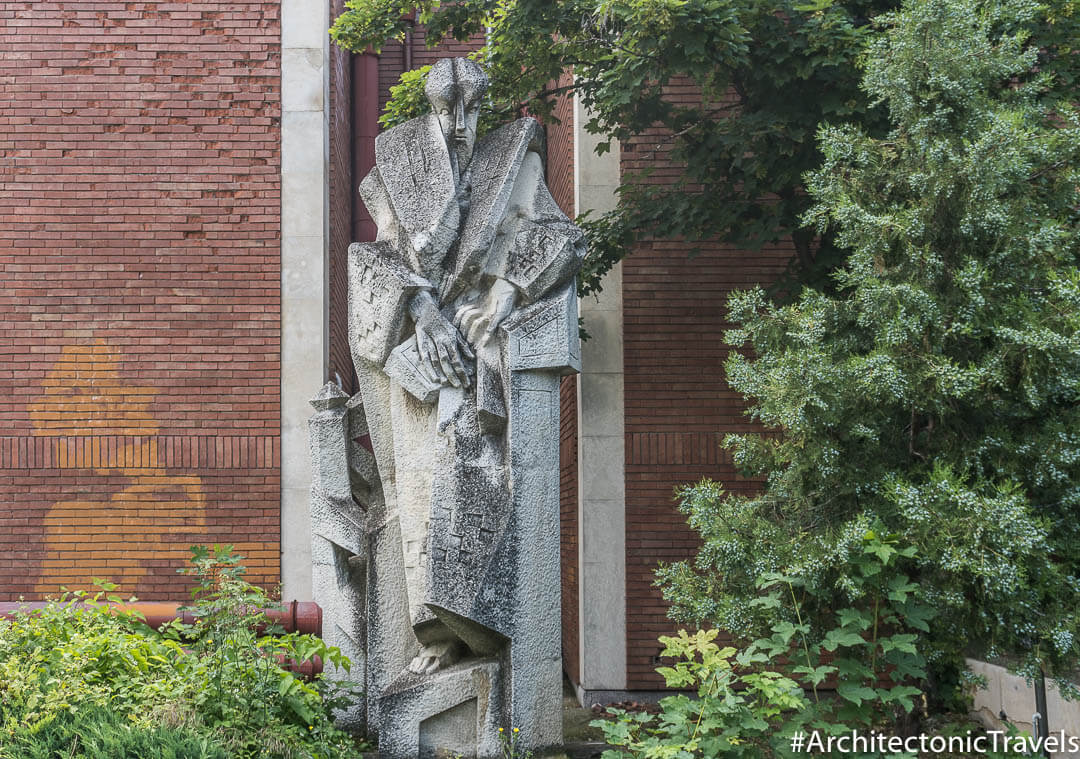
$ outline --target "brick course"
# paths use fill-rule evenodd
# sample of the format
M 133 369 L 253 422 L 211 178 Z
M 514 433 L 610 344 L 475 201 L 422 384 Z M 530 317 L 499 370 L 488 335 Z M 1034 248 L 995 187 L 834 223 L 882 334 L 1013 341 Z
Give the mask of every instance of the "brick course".
M 35 597 L 96 574 L 122 580 L 122 590 L 150 599 L 186 597 L 187 579 L 175 575 L 190 543 L 227 542 L 244 548 L 253 579 L 271 584 L 278 582 L 279 550 L 280 190 L 279 186 L 280 30 L 277 2 L 84 2 L 0 2 L 0 292 L 0 557 L 0 598 Z
M 666 605 L 653 582 L 658 562 L 672 563 L 695 555 L 698 539 L 676 507 L 674 489 L 708 477 L 722 482 L 728 491 L 748 490 L 758 484 L 739 477 L 721 441 L 726 433 L 755 429 L 743 414 L 744 402 L 724 381 L 723 365 L 728 353 L 722 334 L 732 326 L 724 319 L 724 303 L 729 292 L 780 274 L 790 254 L 785 248 L 765 250 L 751 258 L 746 253 L 717 245 L 706 245 L 694 259 L 688 255 L 689 244 L 655 242 L 638 249 L 623 262 L 626 469 L 627 634 L 628 688 L 654 689 L 663 685 L 656 673 L 659 635 L 672 634 L 679 626 L 666 618 Z

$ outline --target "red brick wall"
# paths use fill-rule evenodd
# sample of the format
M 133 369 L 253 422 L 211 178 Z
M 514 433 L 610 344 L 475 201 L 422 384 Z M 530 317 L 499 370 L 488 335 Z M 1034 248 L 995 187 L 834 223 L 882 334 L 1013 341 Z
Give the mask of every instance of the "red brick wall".
M 412 65 L 414 69 L 433 64 L 440 58 L 447 57 L 466 57 L 483 46 L 485 39 L 481 32 L 464 41 L 445 39 L 435 48 L 428 48 L 426 44 L 426 30 L 421 26 L 417 26 L 413 33 L 413 42 Z
M 97 575 L 118 581 L 122 591 L 150 599 L 186 597 L 187 579 L 176 575 L 192 543 L 232 543 L 247 556 L 253 579 L 268 584 L 279 580 L 279 171 L 280 31 L 277 2 L 33 2 L 0 2 L 0 288 L 0 599 L 34 598 Z
M 709 477 L 721 481 L 730 492 L 757 486 L 738 477 L 720 441 L 729 432 L 751 429 L 741 397 L 726 385 L 723 367 L 728 351 L 724 342 L 726 297 L 733 290 L 771 281 L 784 269 L 792 251 L 783 246 L 751 253 L 705 242 L 696 258 L 688 256 L 692 245 L 682 242 L 656 241 L 638 246 L 623 262 L 626 480 L 627 661 L 629 689 L 654 689 L 664 686 L 656 672 L 659 635 L 670 634 L 679 626 L 666 618 L 666 605 L 653 582 L 657 562 L 672 562 L 693 556 L 699 543 L 673 499 L 675 488 Z M 623 173 L 654 167 L 648 181 L 665 184 L 680 173 L 666 158 L 671 143 L 658 133 L 643 137 L 622 149 L 621 160 Z M 670 88 L 669 96 L 675 99 L 697 99 L 694 88 L 683 85 Z
M 561 383 L 560 436 L 560 487 L 562 584 L 561 582 L 563 656 L 566 672 L 575 683 L 580 682 L 578 530 L 577 425 L 577 377 L 565 377 Z M 547 126 L 546 180 L 555 200 L 568 216 L 574 217 L 573 99 L 563 96 L 558 102 L 554 114 L 555 120 Z M 566 75 L 557 84 L 566 86 L 572 80 Z
M 579 547 L 578 490 L 577 379 L 574 375 L 563 379 L 561 384 L 560 423 L 560 486 L 562 645 L 564 667 L 567 674 L 574 683 L 581 683 L 579 620 Z
M 726 433 L 752 428 L 743 414 L 743 401 L 723 380 L 723 365 L 727 352 L 722 333 L 731 326 L 724 320 L 724 304 L 729 291 L 768 281 L 783 270 L 790 253 L 785 249 L 767 250 L 755 255 L 710 244 L 695 258 L 688 257 L 688 244 L 657 241 L 634 251 L 623 263 L 626 470 L 627 638 L 628 688 L 660 688 L 662 681 L 655 673 L 658 635 L 670 634 L 678 627 L 666 617 L 666 606 L 653 582 L 657 563 L 686 559 L 694 554 L 699 542 L 677 509 L 673 494 L 677 487 L 708 477 L 721 481 L 730 492 L 755 486 L 738 477 L 721 442 Z
M 546 180 L 554 198 L 560 207 L 571 219 L 575 216 L 574 199 L 574 149 L 573 145 L 574 113 L 572 97 L 562 96 L 558 100 L 553 113 L 554 120 L 546 126 L 547 144 L 546 169 Z M 565 76 L 556 85 L 567 86 L 572 82 L 571 77 Z
M 390 97 L 390 87 L 399 83 L 399 78 L 404 69 L 404 44 L 397 42 L 390 42 L 382 50 L 379 56 L 379 74 L 378 78 L 379 88 L 379 115 L 381 116 Z

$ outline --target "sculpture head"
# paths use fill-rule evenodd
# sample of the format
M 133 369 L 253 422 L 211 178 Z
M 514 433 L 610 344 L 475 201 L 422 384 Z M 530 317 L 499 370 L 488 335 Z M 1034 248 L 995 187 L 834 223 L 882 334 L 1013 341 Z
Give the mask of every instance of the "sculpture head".
M 436 62 L 429 71 L 425 88 L 425 93 L 438 119 L 442 133 L 449 149 L 457 155 L 460 168 L 465 168 L 471 159 L 476 139 L 477 122 L 481 101 L 489 83 L 486 75 L 476 63 L 466 58 L 443 58 Z

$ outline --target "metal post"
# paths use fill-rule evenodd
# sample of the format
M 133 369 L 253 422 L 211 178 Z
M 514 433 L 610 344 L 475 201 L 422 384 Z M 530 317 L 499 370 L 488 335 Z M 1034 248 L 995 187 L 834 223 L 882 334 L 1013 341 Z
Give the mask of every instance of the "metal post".
M 1044 672 L 1040 669 L 1035 681 L 1036 712 L 1033 716 L 1033 731 L 1037 739 L 1041 739 L 1042 754 L 1049 759 L 1050 755 L 1047 746 L 1047 742 L 1049 735 L 1045 678 Z

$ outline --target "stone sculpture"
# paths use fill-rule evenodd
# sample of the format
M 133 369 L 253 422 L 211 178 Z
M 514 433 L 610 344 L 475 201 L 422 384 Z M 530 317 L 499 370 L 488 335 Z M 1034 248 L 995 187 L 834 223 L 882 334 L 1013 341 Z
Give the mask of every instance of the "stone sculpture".
M 376 141 L 376 164 L 359 189 L 379 231 L 375 242 L 353 244 L 349 250 L 349 340 L 361 390 L 351 401 L 330 385 L 316 398 L 312 432 L 316 463 L 313 508 L 317 598 L 327 611 L 329 636 L 362 662 L 367 695 L 366 722 L 378 736 L 382 759 L 411 759 L 445 752 L 480 757 L 500 756 L 498 728 L 518 728 L 522 748 L 544 748 L 561 742 L 561 685 L 559 565 L 559 376 L 580 369 L 575 275 L 585 251 L 582 235 L 555 204 L 543 180 L 542 132 L 535 119 L 520 119 L 476 140 L 477 118 L 488 79 L 476 63 L 461 58 L 440 60 L 431 68 L 425 90 L 434 111 L 382 133 Z

